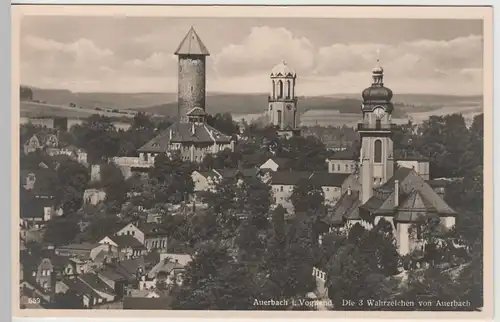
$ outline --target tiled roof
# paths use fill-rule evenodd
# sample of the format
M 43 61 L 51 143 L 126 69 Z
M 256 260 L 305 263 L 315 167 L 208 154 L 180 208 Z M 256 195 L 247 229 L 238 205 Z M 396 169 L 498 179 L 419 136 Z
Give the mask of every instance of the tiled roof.
M 357 161 L 359 158 L 359 151 L 354 147 L 350 147 L 345 150 L 336 152 L 328 159 L 332 160 L 352 160 Z
M 125 276 L 119 273 L 112 268 L 110 267 L 98 272 L 98 274 L 99 274 L 106 278 L 116 282 L 117 281 L 127 280 L 128 278 Z
M 195 107 L 191 110 L 185 114 L 188 116 L 205 116 L 207 113 L 200 107 Z
M 366 203 L 361 206 L 362 209 L 374 214 L 396 214 L 395 220 L 408 221 L 412 221 L 421 216 L 422 213 L 436 213 L 442 215 L 448 215 L 453 216 L 457 214 L 434 190 L 423 178 L 416 174 L 414 170 L 402 167 L 395 172 L 394 176 L 383 185 L 374 189 L 374 194 Z M 395 180 L 399 180 L 399 189 L 398 194 L 399 206 L 395 208 Z
M 313 172 L 307 171 L 278 171 L 271 173 L 271 185 L 296 185 L 302 180 L 306 180 L 310 178 L 313 174 Z
M 167 152 L 170 142 L 175 143 L 182 143 L 186 144 L 191 143 L 209 143 L 226 144 L 231 142 L 231 137 L 223 133 L 207 124 L 201 124 L 176 122 L 159 135 L 147 143 L 137 151 L 142 152 L 156 152 L 158 153 Z
M 350 175 L 350 174 L 337 173 L 319 172 L 315 172 L 311 178 L 311 181 L 316 185 L 324 187 L 324 186 L 333 187 L 340 187 Z
M 128 310 L 126 309 L 135 310 L 162 310 L 171 309 L 170 304 L 171 300 L 170 297 L 149 298 L 133 297 L 125 297 L 123 300 L 123 309 Z
M 206 56 L 210 55 L 206 47 L 196 32 L 192 26 L 184 38 L 175 52 L 176 55 L 201 55 Z
M 57 247 L 58 250 L 85 250 L 89 251 L 98 246 L 100 244 L 94 243 L 82 242 L 84 243 L 76 244 L 71 244 Z
M 114 289 L 108 286 L 105 282 L 101 280 L 97 274 L 93 273 L 86 273 L 81 275 L 77 277 L 94 290 L 102 292 L 109 294 L 115 294 Z
M 354 190 L 350 194 L 347 192 L 343 194 L 339 200 L 335 205 L 328 213 L 325 220 L 328 224 L 334 225 L 338 225 L 343 223 L 344 219 L 356 220 L 359 219 L 359 207 L 361 203 L 359 199 L 359 192 Z
M 63 283 L 73 290 L 80 294 L 84 294 L 90 297 L 95 298 L 102 298 L 93 288 L 88 285 L 78 278 L 74 279 L 67 279 L 63 280 Z
M 118 246 L 119 247 L 123 248 L 130 247 L 135 248 L 144 247 L 143 244 L 134 237 L 130 235 L 123 235 L 119 236 L 113 236 L 109 238 L 114 241 Z

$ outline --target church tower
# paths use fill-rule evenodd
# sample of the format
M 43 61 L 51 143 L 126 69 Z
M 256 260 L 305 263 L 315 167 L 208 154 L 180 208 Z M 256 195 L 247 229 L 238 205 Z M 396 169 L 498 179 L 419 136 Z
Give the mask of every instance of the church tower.
M 268 117 L 269 123 L 273 125 L 278 129 L 278 133 L 287 136 L 296 135 L 300 133 L 300 131 L 298 127 L 300 123 L 299 118 L 299 114 L 297 108 L 297 97 L 295 96 L 296 74 L 293 68 L 289 67 L 285 61 L 283 61 L 273 68 L 270 76 L 271 80 L 271 90 L 269 94 L 268 105 Z
M 197 106 L 205 111 L 206 87 L 206 56 L 210 55 L 207 49 L 196 32 L 192 26 L 174 54 L 178 56 L 178 115 L 182 123 L 187 121 L 187 113 Z
M 362 202 L 365 203 L 372 195 L 373 187 L 383 184 L 393 176 L 394 171 L 393 134 L 394 124 L 391 123 L 391 115 L 393 111 L 393 105 L 391 101 L 393 94 L 391 90 L 384 86 L 383 77 L 384 72 L 377 58 L 377 66 L 372 71 L 373 84 L 362 92 L 363 102 L 361 109 L 363 116 L 363 122 L 358 124 L 358 129 L 361 139 L 361 147 L 360 156 L 361 168 Z

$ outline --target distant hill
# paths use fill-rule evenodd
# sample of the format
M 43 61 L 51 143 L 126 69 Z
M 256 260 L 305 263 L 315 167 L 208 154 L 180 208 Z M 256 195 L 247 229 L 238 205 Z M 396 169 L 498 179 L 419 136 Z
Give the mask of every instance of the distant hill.
M 50 114 L 54 112 L 54 106 L 68 106 L 73 103 L 78 108 L 93 110 L 97 107 L 107 109 L 130 109 L 168 116 L 177 116 L 177 93 L 108 93 L 104 92 L 88 93 L 79 93 L 61 89 L 44 89 L 28 86 L 22 86 L 32 90 L 32 100 L 52 105 Z M 395 94 L 393 99 L 396 107 L 393 117 L 403 117 L 409 113 L 422 112 L 430 112 L 445 106 L 454 106 L 476 104 L 482 104 L 482 96 L 461 96 L 426 94 Z M 207 94 L 207 111 L 212 114 L 228 112 L 234 114 L 258 114 L 267 110 L 268 100 L 267 93 L 256 94 L 230 93 L 211 92 Z M 299 97 L 299 110 L 301 114 L 311 110 L 335 110 L 341 113 L 359 113 L 361 102 L 361 94 L 335 94 L 331 95 Z M 31 108 L 30 104 L 23 104 L 23 110 L 28 113 Z M 38 112 L 43 113 L 44 106 L 37 106 Z M 77 114 L 86 114 L 87 111 L 79 110 Z M 60 110 L 60 114 L 67 113 Z
M 177 93 L 125 93 L 75 92 L 61 89 L 43 89 L 25 86 L 31 88 L 33 95 L 33 99 L 39 101 L 46 102 L 50 104 L 68 106 L 72 103 L 79 107 L 92 109 L 97 107 L 101 108 L 132 109 L 138 109 L 144 107 L 148 107 L 153 105 L 172 102 L 176 101 L 177 97 Z

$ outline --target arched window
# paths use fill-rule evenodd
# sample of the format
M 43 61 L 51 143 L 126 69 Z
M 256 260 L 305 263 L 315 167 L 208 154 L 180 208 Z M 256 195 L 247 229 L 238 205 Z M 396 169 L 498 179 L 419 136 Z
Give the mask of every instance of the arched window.
M 290 98 L 291 96 L 291 84 L 290 80 L 287 80 L 287 98 Z
M 281 126 L 282 120 L 282 112 L 283 111 L 279 110 L 277 112 L 278 119 L 277 122 L 279 126 Z
M 278 98 L 282 98 L 283 96 L 283 83 L 280 79 L 278 82 Z
M 294 128 L 297 127 L 296 116 L 296 112 L 298 111 L 294 110 L 293 115 L 293 126 Z
M 379 163 L 383 162 L 382 161 L 382 144 L 381 140 L 376 140 L 374 144 L 374 162 Z
M 272 93 L 272 97 L 273 99 L 276 98 L 276 84 L 274 80 L 272 82 L 273 91 Z

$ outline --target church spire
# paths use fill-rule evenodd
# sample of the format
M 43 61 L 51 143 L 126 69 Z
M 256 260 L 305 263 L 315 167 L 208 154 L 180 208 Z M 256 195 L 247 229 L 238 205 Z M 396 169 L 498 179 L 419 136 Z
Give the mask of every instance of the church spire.
M 210 55 L 207 48 L 203 43 L 201 39 L 196 32 L 192 25 L 190 29 L 184 38 L 175 52 L 175 55 L 189 55 L 208 56 Z
M 380 65 L 380 50 L 381 49 L 377 48 L 377 53 L 376 66 L 372 71 L 372 76 L 373 80 L 372 85 L 377 86 L 383 86 L 383 69 Z

